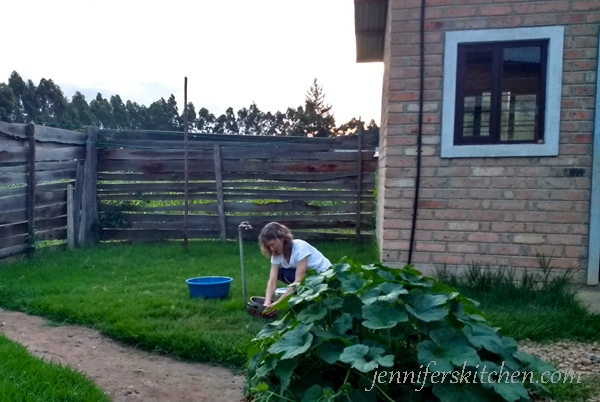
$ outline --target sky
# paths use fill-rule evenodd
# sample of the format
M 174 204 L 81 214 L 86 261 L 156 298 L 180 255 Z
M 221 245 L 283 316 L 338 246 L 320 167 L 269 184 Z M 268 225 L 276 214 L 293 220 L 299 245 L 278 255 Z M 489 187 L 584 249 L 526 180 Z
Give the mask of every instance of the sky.
M 261 110 L 273 112 L 303 105 L 306 92 L 316 77 L 323 87 L 326 102 L 332 105 L 332 111 L 338 125 L 355 117 L 367 122 L 373 119 L 380 124 L 383 63 L 356 63 L 354 24 L 354 2 L 350 0 L 187 0 L 151 1 L 127 0 L 21 0 L 2 2 L 2 29 L 5 38 L 4 55 L 0 59 L 0 82 L 7 82 L 12 71 L 16 71 L 26 80 L 30 79 L 37 85 L 41 78 L 52 79 L 70 100 L 78 89 L 89 103 L 99 91 L 106 99 L 118 93 L 124 101 L 130 100 L 148 106 L 154 101 L 174 95 L 181 112 L 184 101 L 184 77 L 188 77 L 188 102 L 193 102 L 197 111 L 203 106 L 218 117 L 230 106 L 236 111 L 255 102 Z M 15 36 L 10 41 L 6 41 L 8 32 Z

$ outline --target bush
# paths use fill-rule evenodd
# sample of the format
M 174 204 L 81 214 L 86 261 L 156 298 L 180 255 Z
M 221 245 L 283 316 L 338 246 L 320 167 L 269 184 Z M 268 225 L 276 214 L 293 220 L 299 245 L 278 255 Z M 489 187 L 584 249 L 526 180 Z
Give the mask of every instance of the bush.
M 246 395 L 252 401 L 356 401 L 525 401 L 530 400 L 530 392 L 551 396 L 547 388 L 540 383 L 540 374 L 546 371 L 553 373 L 556 369 L 533 356 L 519 351 L 515 340 L 502 336 L 496 329 L 489 326 L 483 314 L 476 309 L 477 303 L 432 278 L 425 277 L 411 266 L 396 270 L 380 264 L 362 265 L 343 260 L 324 273 L 309 272 L 295 294 L 281 303 L 281 318 L 264 326 L 255 338 L 248 353 Z M 545 373 L 544 380 L 549 381 L 551 376 Z

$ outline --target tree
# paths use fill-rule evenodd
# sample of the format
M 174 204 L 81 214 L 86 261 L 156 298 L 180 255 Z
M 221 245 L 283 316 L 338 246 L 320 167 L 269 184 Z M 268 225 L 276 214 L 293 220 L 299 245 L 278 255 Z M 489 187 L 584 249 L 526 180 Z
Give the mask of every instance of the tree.
M 171 131 L 179 131 L 182 125 L 178 111 L 177 104 L 172 93 L 167 102 L 162 98 L 158 101 L 152 103 L 148 108 L 145 121 L 146 123 L 143 128 L 148 130 Z
M 129 128 L 133 130 L 139 130 L 144 128 L 146 119 L 147 111 L 146 106 L 137 104 L 136 102 L 132 102 L 128 100 L 125 107 L 130 117 L 131 121 Z
M 113 122 L 113 129 L 123 130 L 131 127 L 131 117 L 125 105 L 118 94 L 110 97 L 110 104 L 112 108 Z
M 215 132 L 216 119 L 215 115 L 211 113 L 203 106 L 199 111 L 196 120 L 196 127 L 199 133 L 206 133 Z
M 305 106 L 302 112 L 298 117 L 301 124 L 306 135 L 312 137 L 327 137 L 333 134 L 335 129 L 335 121 L 334 117 L 330 112 L 332 106 L 325 103 L 325 97 L 322 87 L 315 78 L 313 83 L 307 92 L 305 99 Z
M 0 82 L 0 120 L 7 122 L 14 122 L 19 119 L 20 110 L 17 98 L 14 94 L 13 91 L 9 85 Z
M 42 123 L 69 124 L 70 122 L 68 118 L 68 103 L 60 87 L 54 83 L 51 79 L 47 80 L 42 78 L 35 92 L 37 101 L 38 111 L 38 118 Z
M 68 106 L 68 113 L 69 119 L 73 125 L 80 126 L 88 126 L 94 124 L 95 118 L 91 111 L 90 107 L 87 102 L 84 95 L 81 92 L 77 91 Z

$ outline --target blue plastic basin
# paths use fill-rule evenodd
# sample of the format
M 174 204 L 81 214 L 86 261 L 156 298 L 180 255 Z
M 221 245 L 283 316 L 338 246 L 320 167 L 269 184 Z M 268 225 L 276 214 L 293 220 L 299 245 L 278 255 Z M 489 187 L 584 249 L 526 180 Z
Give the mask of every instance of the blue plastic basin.
M 191 297 L 212 298 L 222 298 L 228 295 L 232 278 L 219 276 L 208 276 L 204 277 L 199 277 L 186 280 L 190 293 Z

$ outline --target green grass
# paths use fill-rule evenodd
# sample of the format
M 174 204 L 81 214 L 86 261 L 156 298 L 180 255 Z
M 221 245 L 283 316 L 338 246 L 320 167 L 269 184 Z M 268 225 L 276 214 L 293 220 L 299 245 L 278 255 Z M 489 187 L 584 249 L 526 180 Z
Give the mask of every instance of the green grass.
M 460 278 L 446 272 L 440 271 L 436 278 L 456 288 L 465 295 L 481 303 L 480 308 L 492 325 L 500 327 L 503 334 L 518 340 L 527 338 L 539 342 L 549 342 L 563 339 L 586 342 L 600 339 L 600 315 L 590 313 L 577 299 L 573 289 L 567 285 L 569 277 L 548 278 L 543 274 L 527 274 L 523 281 L 516 282 L 514 272 L 506 269 L 491 270 L 472 265 L 465 276 Z M 547 262 L 541 261 L 541 267 L 546 266 Z
M 245 366 L 247 345 L 267 321 L 247 314 L 244 306 L 238 242 L 197 241 L 189 243 L 189 253 L 184 253 L 180 243 L 134 245 L 130 246 L 107 244 L 88 249 L 80 249 L 70 252 L 39 252 L 31 261 L 23 260 L 0 269 L 0 305 L 6 308 L 46 316 L 57 322 L 73 323 L 93 327 L 114 338 L 151 351 L 168 353 L 178 357 L 241 368 Z M 228 298 L 224 300 L 203 300 L 190 297 L 185 279 L 205 275 L 222 275 L 234 278 Z M 270 266 L 269 260 L 259 253 L 257 242 L 247 242 L 244 248 L 248 296 L 264 294 Z M 379 260 L 374 245 L 357 246 L 349 242 L 315 244 L 333 263 L 345 256 L 364 263 Z
M 0 364 L 0 401 L 35 402 L 109 402 L 108 397 L 82 374 L 57 364 L 45 362 L 30 355 L 25 348 L 0 335 L 0 356 L 2 356 L 2 364 Z

